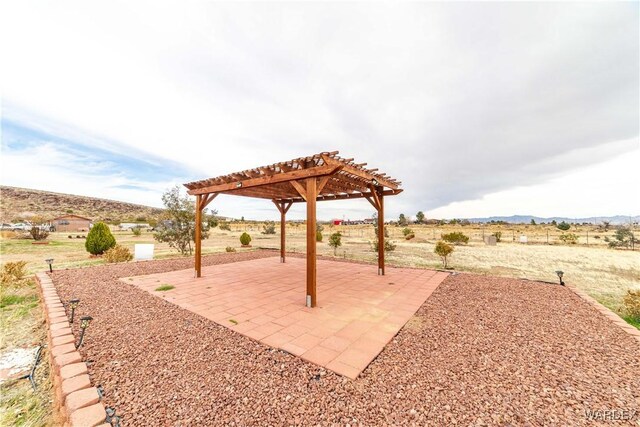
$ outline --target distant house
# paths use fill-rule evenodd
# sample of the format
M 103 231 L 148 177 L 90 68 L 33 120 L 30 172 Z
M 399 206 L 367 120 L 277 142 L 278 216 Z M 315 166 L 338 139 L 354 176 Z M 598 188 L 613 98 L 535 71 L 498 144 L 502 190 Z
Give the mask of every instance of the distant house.
M 87 231 L 90 229 L 92 221 L 91 219 L 71 214 L 66 215 L 55 218 L 51 221 L 52 226 L 55 227 L 56 231 L 68 232 Z

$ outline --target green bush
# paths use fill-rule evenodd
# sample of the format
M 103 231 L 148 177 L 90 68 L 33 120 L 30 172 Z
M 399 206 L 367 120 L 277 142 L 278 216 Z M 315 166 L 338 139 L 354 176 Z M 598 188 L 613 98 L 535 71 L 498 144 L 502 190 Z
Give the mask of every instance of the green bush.
M 342 245 L 341 240 L 341 232 L 337 232 L 330 235 L 328 243 L 329 245 L 330 246 L 334 248 L 334 256 L 336 255 L 337 249 L 338 247 Z
M 414 234 L 412 230 L 409 228 L 407 227 L 403 229 L 402 232 L 404 236 L 407 236 L 411 234 Z
M 39 227 L 32 227 L 30 231 L 30 233 L 33 239 L 37 241 L 45 240 L 48 236 L 49 232 Z
M 391 252 L 395 250 L 397 246 L 395 243 L 389 240 L 385 240 L 384 247 L 385 252 Z M 378 253 L 378 249 L 379 245 L 378 240 L 374 240 L 372 244 L 373 250 Z
M 564 221 L 563 221 L 558 224 L 557 223 L 557 228 L 561 230 L 565 231 L 569 230 L 571 226 L 567 223 Z
M 558 238 L 560 241 L 566 244 L 576 244 L 578 241 L 578 237 L 576 234 L 572 233 L 562 233 Z
M 460 232 L 452 232 L 450 233 L 441 235 L 441 239 L 445 241 L 445 242 L 452 243 L 455 245 L 463 244 L 467 244 L 469 240 L 469 237 Z
M 252 240 L 249 234 L 245 232 L 243 232 L 243 233 L 240 237 L 240 241 L 243 246 L 248 246 Z
M 0 281 L 2 284 L 6 284 L 19 281 L 25 277 L 26 273 L 26 269 L 27 261 L 18 261 L 16 262 L 8 262 L 4 265 L 1 273 L 0 274 Z
M 88 252 L 94 255 L 102 254 L 109 249 L 116 245 L 116 240 L 105 223 L 101 222 L 97 222 L 90 230 L 86 239 L 85 247 Z
M 236 249 L 232 247 L 228 246 L 225 249 L 225 251 L 229 253 L 236 252 Z
M 447 263 L 449 255 L 454 251 L 454 246 L 451 245 L 444 241 L 441 240 L 436 243 L 434 250 L 435 253 L 442 258 L 443 266 L 445 269 L 448 267 L 448 263 Z
M 262 234 L 269 235 L 277 234 L 276 233 L 275 226 L 275 222 L 271 221 L 266 221 L 264 225 L 263 226 L 263 230 Z
M 142 233 L 142 228 L 137 226 L 135 227 L 133 227 L 132 230 L 134 236 L 140 236 Z
M 230 225 L 226 222 L 220 222 L 219 225 L 219 229 L 222 230 L 231 231 Z
M 114 263 L 131 261 L 134 258 L 131 252 L 128 248 L 121 245 L 116 245 L 109 249 L 104 252 L 104 258 L 107 263 Z
M 322 242 L 323 238 L 323 236 L 321 232 L 322 231 L 317 231 L 316 234 L 316 241 L 318 242 Z
M 501 240 L 502 232 L 498 231 L 496 232 L 495 232 L 491 235 L 494 236 L 496 238 L 496 242 L 501 242 Z

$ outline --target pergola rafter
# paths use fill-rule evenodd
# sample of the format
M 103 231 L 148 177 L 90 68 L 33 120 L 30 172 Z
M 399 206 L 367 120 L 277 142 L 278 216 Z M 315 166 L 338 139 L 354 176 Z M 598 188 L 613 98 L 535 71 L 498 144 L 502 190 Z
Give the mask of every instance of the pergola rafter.
M 293 204 L 305 202 L 307 207 L 307 304 L 314 308 L 317 302 L 316 289 L 316 203 L 322 201 L 366 198 L 378 212 L 378 274 L 384 275 L 384 197 L 398 194 L 402 191 L 400 182 L 375 169 L 365 168 L 368 163 L 354 163 L 354 158 L 343 158 L 338 155 L 338 151 L 332 151 L 241 171 L 225 175 L 184 184 L 190 195 L 196 196 L 196 225 L 201 223 L 203 209 L 219 194 L 226 194 L 257 198 L 269 199 L 275 204 L 281 215 L 281 261 L 285 263 L 285 226 L 286 214 Z M 195 259 L 196 276 L 201 278 L 201 228 L 196 226 Z

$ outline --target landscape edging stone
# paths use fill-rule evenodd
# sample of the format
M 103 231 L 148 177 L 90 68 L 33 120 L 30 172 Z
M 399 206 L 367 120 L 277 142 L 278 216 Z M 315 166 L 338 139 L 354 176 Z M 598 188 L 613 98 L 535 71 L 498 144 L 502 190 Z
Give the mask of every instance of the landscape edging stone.
M 85 415 L 89 412 L 88 407 L 92 407 L 92 414 L 96 414 L 98 405 L 104 409 L 102 402 L 96 402 L 87 399 L 87 404 L 79 407 L 78 401 L 73 402 L 74 408 L 67 407 L 66 398 L 70 393 L 63 390 L 63 382 L 87 374 L 86 365 L 78 351 L 70 348 L 70 343 L 75 342 L 72 331 L 61 301 L 50 277 L 46 273 L 42 272 L 35 275 L 43 305 L 47 326 L 47 339 L 50 370 L 52 378 L 54 401 L 53 409 L 57 417 L 65 426 L 92 427 L 104 424 L 106 417 L 99 422 L 93 421 L 99 418 L 94 415 L 89 419 Z M 72 393 L 92 389 L 99 395 L 97 388 L 91 386 L 90 382 L 83 382 L 82 388 L 74 389 Z M 74 370 L 64 370 L 77 374 L 71 376 L 63 375 L 63 368 L 76 365 Z M 90 426 L 85 423 L 91 418 Z M 83 367 L 79 364 L 84 365 L 85 369 L 77 369 Z M 55 323 L 55 328 L 51 328 Z

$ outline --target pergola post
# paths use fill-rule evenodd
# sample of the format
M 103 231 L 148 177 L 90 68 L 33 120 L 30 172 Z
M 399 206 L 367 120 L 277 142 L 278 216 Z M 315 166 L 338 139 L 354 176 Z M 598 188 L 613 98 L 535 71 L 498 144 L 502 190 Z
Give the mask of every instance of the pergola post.
M 284 211 L 284 207 L 282 204 L 282 207 L 280 211 L 281 212 L 280 237 L 280 248 L 281 262 L 284 263 L 285 261 L 285 254 L 286 252 L 285 247 L 286 237 L 285 232 L 286 234 L 286 228 L 285 217 L 286 215 Z
M 195 210 L 195 275 L 196 279 L 201 277 L 201 234 L 202 212 L 202 195 L 196 195 Z
M 384 221 L 384 205 L 383 194 L 380 190 L 378 193 L 378 202 L 379 206 L 378 213 L 378 275 L 385 275 L 385 265 L 384 256 L 385 244 Z
M 307 240 L 306 244 L 307 248 L 307 280 L 306 305 L 312 307 L 316 307 L 317 302 L 316 297 L 316 210 L 317 184 L 316 177 L 306 179 L 306 192 Z
M 281 219 L 280 223 L 281 225 L 280 230 L 280 248 L 281 262 L 284 263 L 286 256 L 286 214 L 292 205 L 292 201 L 288 203 L 275 200 L 271 200 L 276 206 L 281 214 Z

